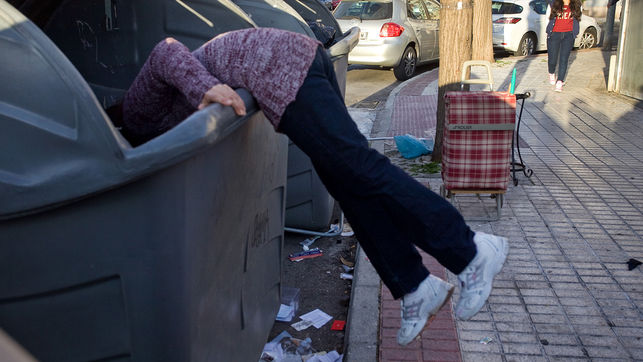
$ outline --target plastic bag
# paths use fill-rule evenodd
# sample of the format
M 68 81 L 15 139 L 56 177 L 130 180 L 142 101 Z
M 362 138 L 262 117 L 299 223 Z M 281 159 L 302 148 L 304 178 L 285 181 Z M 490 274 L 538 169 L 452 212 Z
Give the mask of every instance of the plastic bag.
M 432 153 L 433 145 L 433 140 L 421 140 L 409 134 L 405 134 L 407 135 L 395 136 L 394 138 L 397 148 L 403 157 L 409 159 L 416 158 L 423 155 Z

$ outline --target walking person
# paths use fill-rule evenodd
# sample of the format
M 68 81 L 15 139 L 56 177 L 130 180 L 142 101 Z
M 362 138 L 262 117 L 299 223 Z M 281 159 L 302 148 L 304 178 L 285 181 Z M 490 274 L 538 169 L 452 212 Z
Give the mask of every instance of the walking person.
M 119 106 L 109 110 L 113 118 L 122 118 L 123 130 L 135 143 L 141 143 L 166 131 L 197 110 L 213 102 L 232 107 L 238 116 L 245 115 L 245 104 L 232 88 L 241 87 L 248 89 L 277 131 L 285 134 L 309 156 L 324 185 L 339 204 L 352 226 L 357 238 L 383 281 L 396 299 L 401 299 L 402 319 L 398 337 L 398 344 L 405 345 L 417 338 L 429 319 L 448 301 L 454 289 L 453 285 L 430 274 L 423 264 L 415 246 L 434 256 L 440 263 L 457 275 L 461 283 L 461 295 L 456 308 L 456 316 L 467 320 L 479 311 L 489 296 L 494 276 L 500 272 L 509 250 L 506 238 L 472 231 L 457 210 L 448 202 L 416 181 L 378 152 L 370 148 L 348 113 L 335 76 L 332 63 L 319 42 L 306 36 L 277 29 L 259 28 L 229 32 L 216 37 L 193 52 L 174 39 L 165 39 L 155 47 Z
M 555 85 L 555 91 L 561 92 L 566 78 L 569 57 L 575 40 L 579 32 L 579 23 L 581 19 L 581 0 L 549 0 L 550 10 L 549 22 L 546 29 L 547 35 L 548 67 L 550 84 Z M 558 64 L 558 70 L 557 77 L 555 71 Z

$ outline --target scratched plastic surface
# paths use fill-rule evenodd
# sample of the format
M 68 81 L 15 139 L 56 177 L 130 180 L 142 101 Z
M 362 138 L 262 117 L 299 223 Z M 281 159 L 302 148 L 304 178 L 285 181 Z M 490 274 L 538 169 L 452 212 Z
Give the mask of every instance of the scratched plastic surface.
M 220 2 L 160 2 L 75 0 L 60 2 L 39 1 L 32 15 L 43 28 L 45 33 L 5 1 L 0 0 L 0 145 L 0 327 L 40 360 L 186 361 L 197 360 L 257 360 L 279 307 L 281 251 L 283 240 L 287 139 L 275 133 L 248 93 L 240 91 L 250 115 L 241 119 L 216 104 L 196 113 L 170 131 L 138 147 L 129 146 L 101 109 L 126 88 L 155 42 L 170 35 L 193 47 L 230 26 L 250 26 L 249 17 L 234 7 L 222 14 Z

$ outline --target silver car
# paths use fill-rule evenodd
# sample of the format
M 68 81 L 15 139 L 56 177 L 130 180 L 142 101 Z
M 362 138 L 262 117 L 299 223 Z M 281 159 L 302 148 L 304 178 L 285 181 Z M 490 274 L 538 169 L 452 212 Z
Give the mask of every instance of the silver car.
M 348 60 L 349 64 L 375 65 L 393 69 L 395 76 L 398 80 L 405 80 L 412 77 L 418 64 L 434 60 L 439 58 L 439 33 L 440 3 L 434 0 L 372 0 L 368 1 L 352 0 L 342 0 L 333 13 L 343 32 L 355 26 L 360 28 L 360 39 L 357 45 L 349 54 Z

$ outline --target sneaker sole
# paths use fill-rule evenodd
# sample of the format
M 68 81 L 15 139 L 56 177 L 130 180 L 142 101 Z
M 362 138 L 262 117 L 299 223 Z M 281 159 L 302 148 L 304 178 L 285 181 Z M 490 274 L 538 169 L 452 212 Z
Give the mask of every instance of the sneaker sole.
M 406 344 L 400 344 L 398 340 L 398 345 L 405 346 L 421 338 L 422 333 L 429 327 L 431 323 L 435 318 L 437 314 L 451 298 L 453 293 L 455 289 L 455 286 L 452 286 L 448 291 L 446 296 L 442 304 L 438 307 L 429 313 L 429 316 L 423 327 L 417 335 L 417 336 L 412 339 Z

